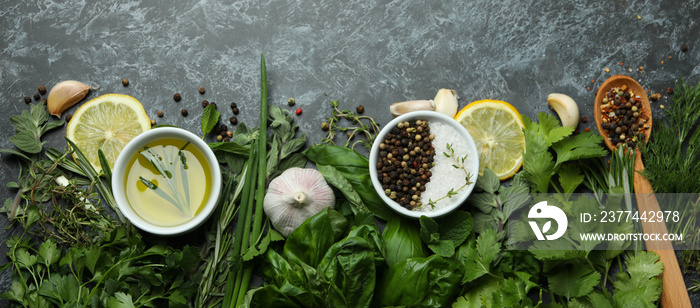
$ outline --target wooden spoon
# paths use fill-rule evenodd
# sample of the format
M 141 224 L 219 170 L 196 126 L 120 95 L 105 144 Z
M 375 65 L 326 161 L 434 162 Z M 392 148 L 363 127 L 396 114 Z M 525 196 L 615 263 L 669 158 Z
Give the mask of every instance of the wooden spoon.
M 645 241 L 647 250 L 652 251 L 657 254 L 664 265 L 664 271 L 662 275 L 663 290 L 661 296 L 661 307 L 692 307 L 689 298 L 676 256 L 670 241 Z M 597 128 L 608 148 L 614 151 L 615 147 L 609 139 L 607 134 L 602 127 L 602 113 L 600 108 L 607 92 L 612 88 L 620 87 L 624 85 L 642 100 L 642 114 L 649 118 L 645 124 L 650 127 L 644 131 L 646 135 L 645 142 L 650 137 L 652 125 L 652 117 L 649 100 L 642 86 L 629 76 L 621 75 L 614 75 L 606 80 L 600 87 L 597 93 L 594 106 L 594 115 Z M 644 169 L 640 151 L 636 151 L 634 169 L 634 189 L 639 212 L 655 212 L 660 211 L 658 201 L 654 195 L 651 184 L 641 173 Z M 641 220 L 643 232 L 647 234 L 667 234 L 668 230 L 664 222 L 652 222 Z

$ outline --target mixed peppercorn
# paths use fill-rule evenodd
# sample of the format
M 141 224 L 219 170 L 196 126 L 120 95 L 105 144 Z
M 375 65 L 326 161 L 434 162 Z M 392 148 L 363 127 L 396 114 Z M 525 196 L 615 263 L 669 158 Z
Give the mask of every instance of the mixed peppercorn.
M 602 120 L 602 128 L 606 132 L 611 143 L 616 146 L 623 143 L 632 148 L 636 147 L 638 141 L 645 139 L 646 135 L 645 131 L 649 129 L 648 120 L 648 116 L 642 113 L 643 104 L 640 97 L 635 95 L 627 86 L 623 86 L 610 89 L 606 94 L 601 106 Z
M 427 121 L 418 120 L 401 122 L 389 132 L 379 146 L 379 158 L 376 166 L 385 194 L 405 208 L 414 209 L 421 205 L 420 194 L 426 190 L 425 185 L 429 182 L 432 175 L 430 169 L 434 164 L 434 150 L 432 144 L 434 137 L 430 132 L 430 128 Z

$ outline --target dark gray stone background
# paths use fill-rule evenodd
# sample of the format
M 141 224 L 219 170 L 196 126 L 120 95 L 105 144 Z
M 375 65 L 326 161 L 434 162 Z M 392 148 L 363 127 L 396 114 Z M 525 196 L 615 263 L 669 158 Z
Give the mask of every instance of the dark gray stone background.
M 141 101 L 149 115 L 162 124 L 173 124 L 200 134 L 201 99 L 217 102 L 226 122 L 232 114 L 228 103 L 237 102 L 241 111 L 239 120 L 256 127 L 258 117 L 260 53 L 266 54 L 270 103 L 286 106 L 287 98 L 294 97 L 303 115 L 294 118 L 313 143 L 321 138 L 320 122 L 330 113 L 329 100 L 339 100 L 342 108 L 354 108 L 360 104 L 382 124 L 392 119 L 387 107 L 394 102 L 415 99 L 431 99 L 439 88 L 454 88 L 460 96 L 460 108 L 475 100 L 491 98 L 508 101 L 524 114 L 534 118 L 539 111 L 554 112 L 545 104 L 548 93 L 566 93 L 578 102 L 582 115 L 591 119 L 578 128 L 594 128 L 592 107 L 597 88 L 609 75 L 626 74 L 635 78 L 646 88 L 663 93 L 682 75 L 697 85 L 700 73 L 700 1 L 617 0 L 604 2 L 585 0 L 545 1 L 336 1 L 257 1 L 247 0 L 224 4 L 209 0 L 161 1 L 6 1 L 0 1 L 0 103 L 6 115 L 0 119 L 0 148 L 12 148 L 9 115 L 18 114 L 29 107 L 21 99 L 34 94 L 40 84 L 49 88 L 62 80 L 75 79 L 101 88 L 90 93 L 88 99 L 107 93 L 129 94 Z M 14 157 L 3 153 L 0 159 L 0 202 L 16 194 L 3 184 L 16 180 L 18 168 Z M 65 127 L 46 135 L 47 146 L 63 148 Z M 0 217 L 0 238 L 5 239 L 21 231 L 8 225 L 7 217 Z M 651 104 L 656 117 L 663 115 L 659 105 L 668 103 L 666 98 Z M 9 285 L 9 270 L 0 277 L 0 292 Z M 179 91 L 183 100 L 176 104 L 171 97 Z M 129 78 L 131 85 L 123 88 L 121 78 Z M 196 92 L 199 85 L 207 88 L 204 96 Z M 186 118 L 178 113 L 183 107 L 190 111 Z M 156 110 L 165 110 L 164 118 L 156 118 Z M 680 51 L 683 44 L 689 47 L 687 52 Z M 79 105 L 67 111 L 72 114 Z

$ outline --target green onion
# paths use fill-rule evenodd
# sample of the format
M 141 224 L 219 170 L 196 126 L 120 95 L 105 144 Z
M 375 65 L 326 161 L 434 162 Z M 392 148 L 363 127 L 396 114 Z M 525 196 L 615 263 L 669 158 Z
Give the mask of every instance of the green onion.
M 253 268 L 249 266 L 242 268 L 236 263 L 243 262 L 242 255 L 251 247 L 255 246 L 262 232 L 263 210 L 263 201 L 267 176 L 267 119 L 268 115 L 267 100 L 267 81 L 265 59 L 261 54 L 261 89 L 260 112 L 260 126 L 258 139 L 254 141 L 250 148 L 249 161 L 247 168 L 246 184 L 243 188 L 243 194 L 239 210 L 234 242 L 232 252 L 232 262 L 222 306 L 227 307 L 237 307 L 241 305 L 249 286 Z M 257 166 L 257 172 L 252 171 Z M 255 209 L 252 208 L 255 201 Z M 256 239 L 254 243 L 251 239 Z

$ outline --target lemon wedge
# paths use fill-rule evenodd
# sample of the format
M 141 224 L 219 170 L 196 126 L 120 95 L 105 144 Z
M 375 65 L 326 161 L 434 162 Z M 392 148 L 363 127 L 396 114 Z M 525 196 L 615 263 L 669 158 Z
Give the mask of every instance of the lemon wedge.
M 475 142 L 479 155 L 479 174 L 482 175 L 485 167 L 489 168 L 497 174 L 500 180 L 504 180 L 513 176 L 522 165 L 523 159 L 522 153 L 525 149 L 525 141 L 523 131 L 524 126 L 519 112 L 507 102 L 495 100 L 479 100 L 471 103 L 460 110 L 454 118 L 468 130 Z
M 118 155 L 127 143 L 135 137 L 145 131 L 150 130 L 150 119 L 139 101 L 131 96 L 119 94 L 106 94 L 93 99 L 85 103 L 77 110 L 67 125 L 67 138 L 73 141 L 83 153 L 98 173 L 102 170 L 99 160 L 98 150 L 102 150 L 109 165 L 113 167 Z

